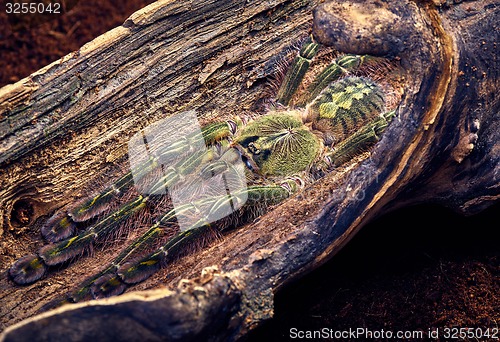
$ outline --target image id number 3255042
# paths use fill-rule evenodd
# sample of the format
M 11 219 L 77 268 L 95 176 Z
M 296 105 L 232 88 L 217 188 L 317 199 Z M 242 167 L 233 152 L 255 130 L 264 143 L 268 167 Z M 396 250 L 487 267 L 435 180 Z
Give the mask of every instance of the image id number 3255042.
M 56 2 L 52 3 L 45 4 L 42 2 L 13 2 L 15 3 L 8 2 L 5 6 L 5 10 L 7 14 L 44 14 L 48 13 L 53 14 L 61 14 L 61 4 Z
M 447 339 L 481 339 L 496 340 L 500 339 L 499 330 L 498 328 L 462 328 L 454 327 L 452 328 L 443 328 L 442 333 L 440 337 Z

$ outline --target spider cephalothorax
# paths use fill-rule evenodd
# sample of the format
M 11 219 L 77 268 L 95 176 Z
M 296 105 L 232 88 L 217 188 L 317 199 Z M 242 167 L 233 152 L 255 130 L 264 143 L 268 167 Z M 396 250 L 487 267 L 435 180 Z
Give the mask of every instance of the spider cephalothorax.
M 234 146 L 239 150 L 251 169 L 253 171 L 264 176 L 291 176 L 304 170 L 311 165 L 318 155 L 321 147 L 320 141 L 306 125 L 302 122 L 298 112 L 292 113 L 278 113 L 280 112 L 267 115 L 252 122 L 241 131 L 241 134 L 234 139 Z
M 121 293 L 130 285 L 144 280 L 180 253 L 210 227 L 215 227 L 220 231 L 251 219 L 272 205 L 279 203 L 307 182 L 313 180 L 364 151 L 375 142 L 395 113 L 386 105 L 384 88 L 368 77 L 349 75 L 350 70 L 357 70 L 370 57 L 364 56 L 344 55 L 335 59 L 313 77 L 303 94 L 297 93 L 312 60 L 318 52 L 320 46 L 311 39 L 307 39 L 291 65 L 276 96 L 276 104 L 270 112 L 247 122 L 242 119 L 211 123 L 199 129 L 187 129 L 183 121 L 196 120 L 194 112 L 187 112 L 177 120 L 171 118 L 158 129 L 143 130 L 138 139 L 142 145 L 147 139 L 152 149 L 135 149 L 145 153 L 136 158 L 131 154 L 131 171 L 97 194 L 55 214 L 42 228 L 42 235 L 51 242 L 34 254 L 20 258 L 8 271 L 16 284 L 28 284 L 42 278 L 52 267 L 70 261 L 83 254 L 96 242 L 110 236 L 117 228 L 150 203 L 158 202 L 168 192 L 173 201 L 151 223 L 142 235 L 119 253 L 106 268 L 80 285 L 66 300 L 74 302 L 87 297 L 102 297 Z M 113 207 L 108 204 L 122 197 L 120 204 Z

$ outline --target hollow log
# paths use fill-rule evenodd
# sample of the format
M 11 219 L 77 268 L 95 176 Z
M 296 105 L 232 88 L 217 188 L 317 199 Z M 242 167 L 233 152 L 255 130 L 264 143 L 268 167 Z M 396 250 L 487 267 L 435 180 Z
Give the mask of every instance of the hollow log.
M 88 185 L 119 173 L 117 162 L 125 159 L 127 140 L 136 132 L 156 120 L 187 108 L 196 109 L 202 121 L 257 110 L 266 93 L 266 83 L 281 52 L 311 31 L 318 41 L 346 53 L 369 54 L 397 58 L 406 72 L 405 91 L 395 119 L 366 159 L 354 162 L 342 173 L 331 173 L 254 222 L 229 233 L 202 250 L 188 255 L 132 289 L 140 291 L 109 299 L 69 305 L 33 317 L 41 307 L 96 270 L 89 259 L 65 269 L 49 279 L 24 287 L 14 286 L 3 271 L 0 281 L 2 304 L 0 311 L 3 327 L 11 325 L 2 336 L 7 341 L 32 339 L 49 340 L 62 335 L 71 340 L 95 338 L 121 340 L 236 340 L 273 315 L 273 294 L 286 284 L 331 258 L 369 221 L 396 208 L 422 202 L 438 202 L 465 214 L 475 214 L 498 200 L 500 171 L 498 75 L 497 47 L 499 10 L 496 0 L 470 1 L 451 5 L 446 2 L 401 0 L 388 2 L 372 0 L 331 1 L 319 5 L 313 1 L 159 1 L 132 15 L 124 24 L 20 82 L 0 89 L 0 162 L 2 166 L 0 197 L 2 247 L 1 268 L 5 271 L 15 259 L 30 252 L 40 241 L 35 220 L 83 194 Z M 94 259 L 106 254 L 96 251 Z

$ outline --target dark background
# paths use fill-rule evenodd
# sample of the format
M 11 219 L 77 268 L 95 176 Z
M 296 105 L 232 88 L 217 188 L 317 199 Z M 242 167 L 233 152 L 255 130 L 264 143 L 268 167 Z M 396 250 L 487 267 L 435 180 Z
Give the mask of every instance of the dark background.
M 275 319 L 251 335 L 251 341 L 273 340 L 287 341 L 290 328 L 294 327 L 300 330 L 312 330 L 326 327 L 336 330 L 363 328 L 371 330 L 419 330 L 425 332 L 432 328 L 459 327 L 490 328 L 497 327 L 500 320 L 500 236 L 498 225 L 500 205 L 497 204 L 479 215 L 465 218 L 441 207 L 430 205 L 421 205 L 396 211 L 379 219 L 364 227 L 342 251 L 326 264 L 277 294 L 276 301 Z
M 456 327 L 493 328 L 500 325 L 500 261 L 499 204 L 475 217 L 463 218 L 443 208 L 431 205 L 421 205 L 395 212 L 379 219 L 366 227 L 337 255 L 328 263 L 278 293 L 276 299 L 275 318 L 249 335 L 249 341 L 289 340 L 289 329 L 310 330 L 325 328 L 345 330 L 363 327 L 372 330 L 418 330 L 426 332 L 432 328 Z M 72 0 L 62 1 L 64 14 L 43 16 L 8 16 L 5 12 L 5 0 L 0 2 L 0 86 L 17 81 L 74 50 L 101 34 L 123 23 L 129 15 L 153 1 L 149 0 L 130 0 L 118 1 L 94 0 L 82 1 Z

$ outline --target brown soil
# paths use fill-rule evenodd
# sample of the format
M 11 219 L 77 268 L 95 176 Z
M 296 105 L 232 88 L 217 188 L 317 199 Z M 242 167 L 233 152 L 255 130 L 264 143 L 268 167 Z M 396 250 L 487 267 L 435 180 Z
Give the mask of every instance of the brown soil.
M 251 334 L 249 340 L 289 340 L 289 329 L 312 330 L 327 328 L 338 331 L 360 328 L 375 330 L 405 331 L 416 330 L 426 333 L 430 329 L 440 328 L 441 340 L 444 340 L 444 329 L 453 327 L 491 329 L 499 327 L 500 315 L 500 235 L 493 222 L 498 221 L 498 205 L 480 216 L 464 219 L 442 209 L 429 206 L 421 206 L 400 211 L 379 220 L 363 229 L 343 251 L 327 264 L 276 295 L 276 318 Z M 52 17 L 24 19 L 8 17 L 5 13 L 5 0 L 0 2 L 0 86 L 14 82 L 78 48 L 95 37 L 121 24 L 132 12 L 154 1 L 150 0 L 133 0 L 121 1 L 119 7 L 115 2 L 99 0 L 65 1 L 67 13 L 56 18 Z
M 63 4 L 62 13 L 66 9 L 66 13 L 59 15 L 34 16 L 20 15 L 16 17 L 6 14 L 6 3 L 21 2 L 17 0 L 0 0 L 0 87 L 6 84 L 16 82 L 41 68 L 71 52 L 77 50 L 87 42 L 113 28 L 122 24 L 126 18 L 139 9 L 155 1 L 153 0 L 125 0 L 117 2 L 113 1 L 103 1 L 91 0 L 87 1 L 67 0 L 57 1 Z M 39 0 L 35 3 L 49 3 L 49 0 Z

